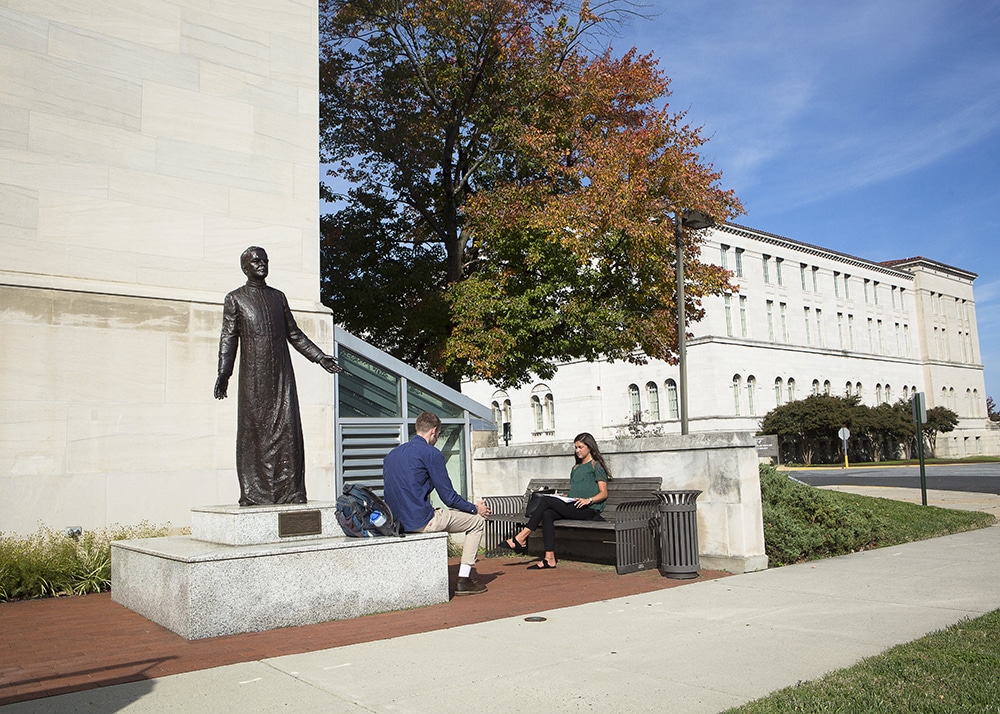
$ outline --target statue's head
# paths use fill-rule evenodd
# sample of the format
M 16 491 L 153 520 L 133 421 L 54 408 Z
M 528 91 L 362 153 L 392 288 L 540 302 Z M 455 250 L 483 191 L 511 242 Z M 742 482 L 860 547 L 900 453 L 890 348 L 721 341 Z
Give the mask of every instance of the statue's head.
M 241 267 L 247 278 L 263 280 L 268 276 L 268 258 L 266 252 L 263 248 L 255 246 L 250 246 L 241 254 Z

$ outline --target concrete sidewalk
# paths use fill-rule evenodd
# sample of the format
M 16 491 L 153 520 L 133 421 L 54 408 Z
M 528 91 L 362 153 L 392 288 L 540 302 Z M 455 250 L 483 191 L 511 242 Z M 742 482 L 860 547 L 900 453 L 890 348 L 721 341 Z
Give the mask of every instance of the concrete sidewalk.
M 91 690 L 0 707 L 1 712 L 249 712 L 507 712 L 528 709 L 552 711 L 636 711 L 718 712 L 854 663 L 890 647 L 1000 607 L 1000 525 L 978 531 L 599 602 L 537 613 L 545 621 L 533 622 L 517 617 Z

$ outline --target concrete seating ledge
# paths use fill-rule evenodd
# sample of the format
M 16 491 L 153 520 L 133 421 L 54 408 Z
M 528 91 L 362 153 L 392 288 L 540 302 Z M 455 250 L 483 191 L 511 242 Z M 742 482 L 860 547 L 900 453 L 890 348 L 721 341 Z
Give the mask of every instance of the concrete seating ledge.
M 189 535 L 112 542 L 112 600 L 189 640 L 317 623 L 446 602 L 449 597 L 446 532 L 362 539 L 336 535 L 277 542 L 237 545 L 199 540 Z

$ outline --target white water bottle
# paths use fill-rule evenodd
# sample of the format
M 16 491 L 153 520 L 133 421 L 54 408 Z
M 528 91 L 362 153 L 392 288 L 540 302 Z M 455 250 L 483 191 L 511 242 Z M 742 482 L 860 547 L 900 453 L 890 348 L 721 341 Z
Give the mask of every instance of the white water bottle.
M 387 520 L 385 516 L 380 512 L 380 511 L 376 510 L 371 512 L 369 519 L 372 525 L 379 527 L 383 526 Z

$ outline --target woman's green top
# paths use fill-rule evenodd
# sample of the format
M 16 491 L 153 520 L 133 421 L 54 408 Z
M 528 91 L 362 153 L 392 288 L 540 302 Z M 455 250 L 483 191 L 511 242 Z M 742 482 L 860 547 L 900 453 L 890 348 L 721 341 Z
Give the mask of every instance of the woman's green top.
M 593 498 L 601 492 L 597 482 L 608 480 L 607 474 L 602 466 L 592 459 L 590 462 L 578 464 L 573 467 L 570 477 L 570 485 L 568 496 L 572 498 Z M 604 511 L 605 501 L 595 503 L 591 503 L 588 507 L 598 512 Z

